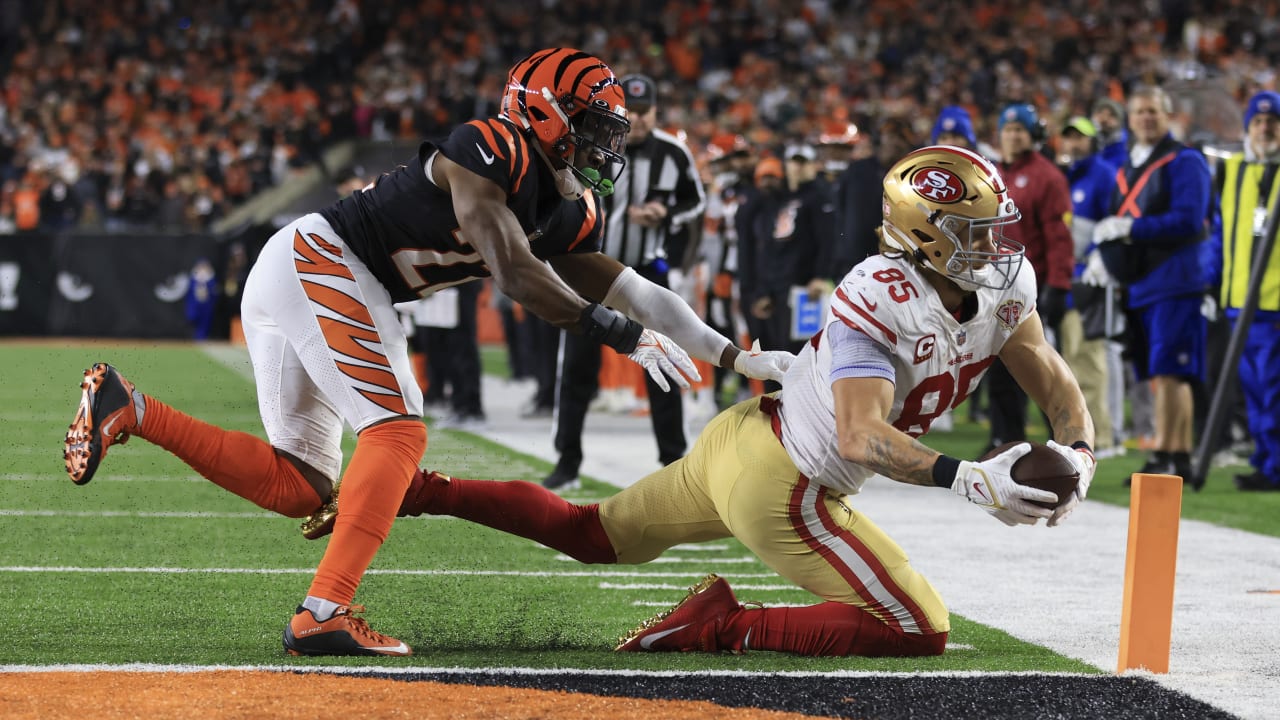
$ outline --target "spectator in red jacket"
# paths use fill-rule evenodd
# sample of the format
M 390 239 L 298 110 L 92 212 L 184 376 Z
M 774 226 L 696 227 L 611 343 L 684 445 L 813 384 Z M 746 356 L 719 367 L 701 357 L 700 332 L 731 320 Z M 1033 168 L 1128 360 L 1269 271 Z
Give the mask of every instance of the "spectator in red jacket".
M 1021 220 L 1005 228 L 1006 237 L 1025 246 L 1026 258 L 1036 275 L 1038 290 L 1037 309 L 1048 335 L 1053 338 L 1065 312 L 1074 264 L 1072 236 L 1066 223 L 1072 208 L 1069 188 L 1064 174 L 1037 149 L 1045 138 L 1045 130 L 1032 104 L 1013 104 L 1004 109 L 998 119 L 1000 149 L 1003 160 L 1000 169 L 1011 196 L 1021 211 Z M 1025 440 L 1027 396 L 998 359 L 987 375 L 991 421 L 990 447 L 995 447 L 1007 442 Z

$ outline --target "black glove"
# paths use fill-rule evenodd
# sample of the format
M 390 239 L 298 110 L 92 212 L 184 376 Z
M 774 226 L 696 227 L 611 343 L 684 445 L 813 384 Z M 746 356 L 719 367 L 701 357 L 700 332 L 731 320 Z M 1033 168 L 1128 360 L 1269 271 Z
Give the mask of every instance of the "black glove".
M 1055 328 L 1059 325 L 1065 315 L 1066 307 L 1067 290 L 1047 285 L 1041 292 L 1038 300 L 1037 309 L 1044 325 L 1048 327 Z

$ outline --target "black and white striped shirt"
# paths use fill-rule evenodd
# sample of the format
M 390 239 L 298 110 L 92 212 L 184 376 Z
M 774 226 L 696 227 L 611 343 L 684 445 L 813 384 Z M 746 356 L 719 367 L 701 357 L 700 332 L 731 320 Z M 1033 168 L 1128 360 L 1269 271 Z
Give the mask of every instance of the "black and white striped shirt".
M 705 192 L 691 153 L 685 144 L 676 136 L 655 128 L 643 142 L 626 148 L 627 165 L 617 181 L 614 193 L 605 199 L 607 215 L 603 252 L 629 266 L 640 268 L 666 256 L 674 267 L 680 265 L 691 236 L 696 236 L 706 204 Z M 649 228 L 628 222 L 626 208 L 631 205 L 641 205 L 652 201 L 663 203 L 667 208 L 666 223 L 657 228 Z

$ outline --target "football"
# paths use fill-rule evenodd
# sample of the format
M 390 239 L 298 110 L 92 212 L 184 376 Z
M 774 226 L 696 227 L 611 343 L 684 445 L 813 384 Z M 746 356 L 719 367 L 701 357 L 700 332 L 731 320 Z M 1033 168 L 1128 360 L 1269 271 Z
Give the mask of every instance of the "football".
M 1070 460 L 1064 457 L 1046 445 L 1038 442 L 1022 441 L 1030 443 L 1032 450 L 1015 462 L 1011 469 L 1012 480 L 1022 485 L 1054 492 L 1058 498 L 1057 503 L 1039 502 L 1032 501 L 1037 505 L 1053 509 L 1069 500 L 1079 481 L 1079 476 Z M 980 461 L 987 460 L 1018 444 L 1018 442 L 1010 442 L 993 449 L 981 457 Z

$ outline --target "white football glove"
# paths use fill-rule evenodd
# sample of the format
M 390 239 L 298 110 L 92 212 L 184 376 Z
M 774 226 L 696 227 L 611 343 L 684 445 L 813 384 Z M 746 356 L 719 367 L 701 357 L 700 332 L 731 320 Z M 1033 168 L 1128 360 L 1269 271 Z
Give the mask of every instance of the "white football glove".
M 1048 522 L 1048 526 L 1052 527 L 1058 525 L 1069 516 L 1080 502 L 1086 498 L 1096 467 L 1096 461 L 1093 454 L 1085 448 L 1075 449 L 1049 440 L 1046 445 L 1065 457 L 1071 462 L 1079 476 L 1079 480 L 1073 496 L 1065 503 L 1056 509 Z
M 1094 243 L 1098 244 L 1130 237 L 1132 226 L 1135 218 L 1129 217 L 1111 216 L 1098 221 L 1094 229 L 1093 238 Z
M 680 388 L 687 389 L 691 386 L 689 380 L 700 381 L 701 376 L 687 352 L 665 335 L 646 328 L 642 333 L 634 351 L 628 355 L 629 359 L 642 366 L 658 386 L 665 392 L 671 390 L 666 376 L 670 376 Z
M 1011 477 L 1011 469 L 1016 461 L 1031 451 L 1030 443 L 1021 443 L 988 460 L 980 462 L 962 461 L 951 489 L 957 494 L 982 507 L 1006 525 L 1034 524 L 1041 518 L 1048 518 L 1053 513 L 1050 509 L 1034 505 L 1029 501 L 1056 502 L 1057 497 L 1054 493 L 1018 484 Z
M 734 370 L 748 378 L 780 382 L 795 360 L 795 355 L 787 351 L 762 351 L 758 339 L 753 342 L 750 352 L 744 351 L 739 353 L 734 362 Z
M 1099 251 L 1095 248 L 1087 256 L 1085 268 L 1082 273 L 1080 280 L 1083 284 L 1100 287 L 1111 286 L 1116 284 L 1106 268 Z

